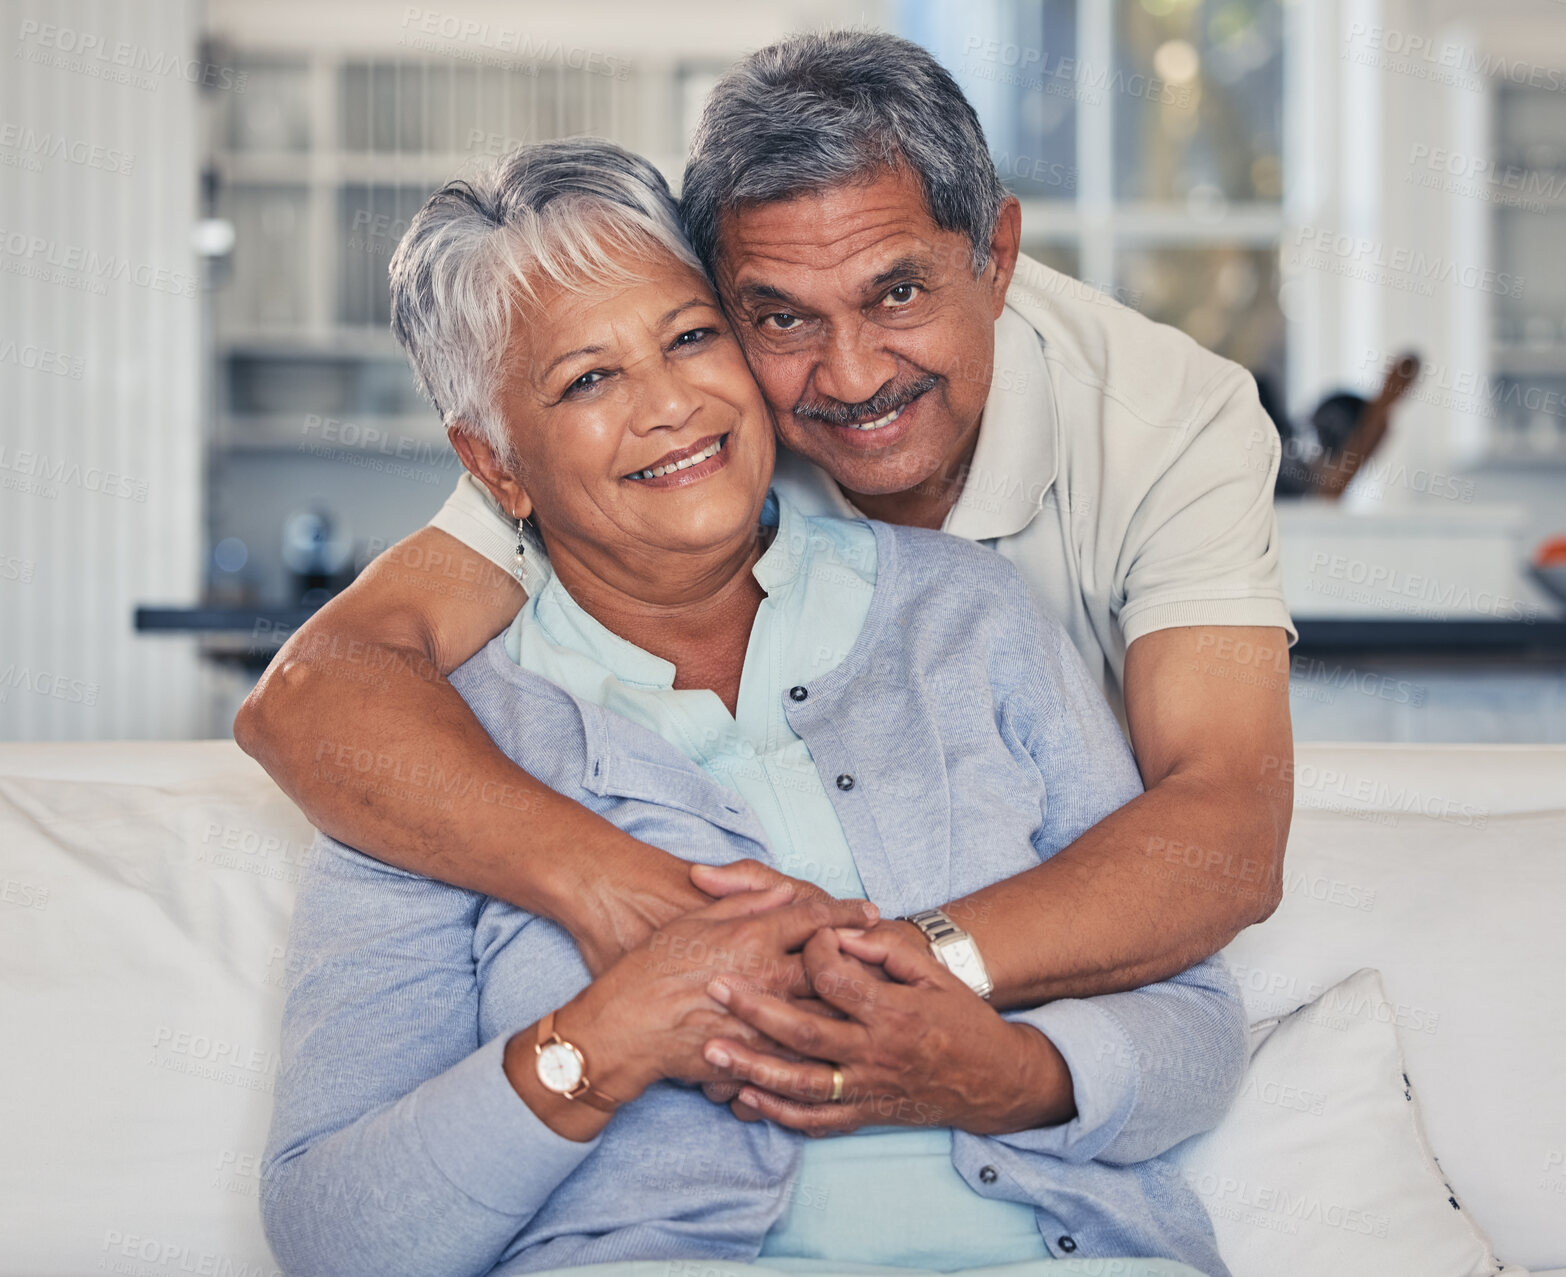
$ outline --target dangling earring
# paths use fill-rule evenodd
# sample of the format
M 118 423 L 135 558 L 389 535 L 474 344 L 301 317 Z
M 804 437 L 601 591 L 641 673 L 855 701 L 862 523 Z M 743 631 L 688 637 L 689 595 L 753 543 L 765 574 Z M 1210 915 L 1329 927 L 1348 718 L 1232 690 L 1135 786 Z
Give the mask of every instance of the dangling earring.
M 513 575 L 519 584 L 524 582 L 525 568 L 525 542 L 523 534 L 524 522 L 522 518 L 516 518 L 517 534 L 517 545 L 514 557 Z

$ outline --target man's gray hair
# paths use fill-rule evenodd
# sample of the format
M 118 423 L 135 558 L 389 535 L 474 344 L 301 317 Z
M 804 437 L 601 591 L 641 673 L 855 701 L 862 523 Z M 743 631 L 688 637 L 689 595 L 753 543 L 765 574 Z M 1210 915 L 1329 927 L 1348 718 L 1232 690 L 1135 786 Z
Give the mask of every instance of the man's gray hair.
M 559 285 L 574 291 L 628 286 L 646 278 L 636 270 L 637 260 L 662 249 L 699 271 L 699 264 L 681 228 L 675 203 L 664 178 L 651 163 L 606 140 L 578 138 L 525 146 L 483 166 L 472 178 L 451 182 L 431 196 L 412 221 L 390 262 L 391 328 L 411 360 L 423 390 L 446 423 L 483 438 L 507 462 L 514 457 L 498 405 L 514 309 L 531 323 L 543 286 Z
M 710 272 L 714 267 L 721 217 L 747 205 L 780 201 L 847 183 L 873 180 L 881 170 L 905 168 L 918 177 L 931 218 L 940 229 L 964 233 L 970 241 L 975 274 L 984 267 L 1005 193 L 995 171 L 977 115 L 952 77 L 927 50 L 901 37 L 879 32 L 834 31 L 790 37 L 752 54 L 725 75 L 712 92 L 696 131 L 683 182 L 681 210 L 690 240 Z

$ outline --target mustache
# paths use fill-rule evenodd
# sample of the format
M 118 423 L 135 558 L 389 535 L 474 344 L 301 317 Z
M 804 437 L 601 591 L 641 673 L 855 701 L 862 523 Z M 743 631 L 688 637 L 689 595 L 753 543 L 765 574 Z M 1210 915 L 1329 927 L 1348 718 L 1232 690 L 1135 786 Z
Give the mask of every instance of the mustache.
M 868 420 L 874 420 L 904 406 L 939 385 L 942 378 L 932 373 L 926 373 L 919 378 L 901 383 L 888 383 L 869 399 L 858 404 L 846 404 L 836 400 L 809 401 L 801 400 L 792 411 L 797 418 L 841 426 L 860 424 Z

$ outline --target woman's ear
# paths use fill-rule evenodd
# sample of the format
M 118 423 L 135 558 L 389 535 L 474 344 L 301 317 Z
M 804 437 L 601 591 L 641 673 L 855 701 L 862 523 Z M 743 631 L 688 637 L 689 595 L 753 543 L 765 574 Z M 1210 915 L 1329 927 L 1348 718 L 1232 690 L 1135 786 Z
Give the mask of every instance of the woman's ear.
M 511 469 L 501 460 L 487 440 L 458 424 L 448 427 L 448 438 L 466 469 L 486 487 L 497 502 L 513 519 L 527 518 L 532 512 L 531 500 Z

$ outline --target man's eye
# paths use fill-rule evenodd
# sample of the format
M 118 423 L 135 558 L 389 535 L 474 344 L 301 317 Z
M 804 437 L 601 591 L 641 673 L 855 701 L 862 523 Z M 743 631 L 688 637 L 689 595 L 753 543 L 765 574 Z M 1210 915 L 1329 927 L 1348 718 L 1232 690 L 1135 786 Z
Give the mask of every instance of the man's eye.
M 895 309 L 907 306 L 918 296 L 920 290 L 917 285 L 910 283 L 903 283 L 893 287 L 883 298 L 882 305 L 889 309 Z
M 794 330 L 803 322 L 799 317 L 787 312 L 779 312 L 762 317 L 762 327 L 769 327 L 774 331 L 786 332 Z

